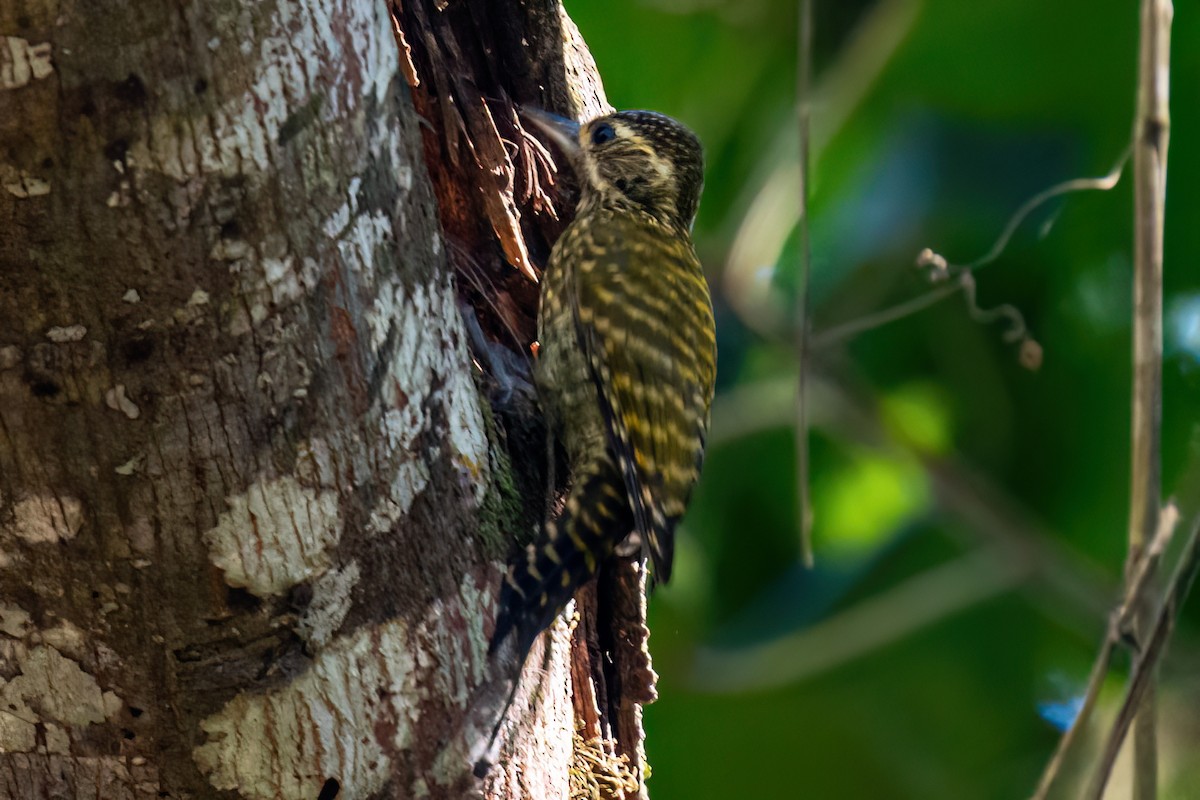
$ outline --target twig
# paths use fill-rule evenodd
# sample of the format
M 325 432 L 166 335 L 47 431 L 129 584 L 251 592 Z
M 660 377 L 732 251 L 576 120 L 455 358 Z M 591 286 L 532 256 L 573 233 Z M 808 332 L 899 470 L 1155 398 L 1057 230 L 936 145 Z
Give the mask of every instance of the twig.
M 1136 716 L 1140 718 L 1144 701 L 1153 684 L 1155 672 L 1169 642 L 1176 618 L 1200 568 L 1200 519 L 1193 525 L 1186 544 L 1169 584 L 1163 601 L 1151 618 L 1150 635 L 1134 664 L 1124 698 L 1113 726 L 1105 742 L 1101 757 L 1084 797 L 1088 800 L 1100 800 L 1127 731 Z M 1140 781 L 1134 785 L 1136 790 L 1141 786 Z
M 1150 587 L 1163 553 L 1170 542 L 1178 520 L 1178 508 L 1170 503 L 1160 516 L 1160 526 L 1150 546 L 1140 560 L 1128 584 L 1121 604 L 1112 615 L 1105 636 L 1090 673 L 1082 700 L 1082 704 L 1071 725 L 1061 738 L 1055 752 L 1045 768 L 1031 800 L 1044 800 L 1058 775 L 1066 756 L 1081 730 L 1085 728 L 1093 710 L 1101 688 L 1110 668 L 1112 655 L 1118 643 L 1125 639 L 1135 610 L 1142 604 L 1143 593 Z
M 1133 374 L 1131 496 L 1126 573 L 1130 578 L 1156 527 L 1161 491 L 1162 301 L 1163 240 L 1166 170 L 1169 123 L 1169 41 L 1173 9 L 1171 0 L 1141 0 L 1137 114 L 1134 124 L 1135 239 L 1134 252 Z M 1142 660 L 1146 667 L 1137 673 L 1140 702 L 1134 723 L 1134 800 L 1153 800 L 1157 795 L 1157 748 L 1155 726 L 1153 669 L 1156 660 Z M 1144 636 L 1150 627 L 1150 602 L 1137 609 L 1134 634 Z M 1103 791 L 1107 771 L 1098 773 L 1097 792 Z M 1124 730 L 1114 741 L 1119 748 Z
M 973 321 L 986 325 L 1004 319 L 1010 323 L 1002 338 L 1006 343 L 1022 343 L 1021 364 L 1035 370 L 1041 364 L 1041 349 L 1029 334 L 1022 313 L 1012 304 L 1003 304 L 990 308 L 982 308 L 977 302 L 977 285 L 973 274 L 968 268 L 957 268 L 952 272 L 944 258 L 927 248 L 918 255 L 917 266 L 930 269 L 931 280 L 944 286 L 877 313 L 853 320 L 815 335 L 811 340 L 810 351 L 824 348 L 845 340 L 865 331 L 882 326 L 915 313 L 943 299 L 959 292 L 963 293 L 968 314 Z
M 1080 707 L 1072 723 L 1060 739 L 1053 756 L 1044 770 L 1031 800 L 1045 800 L 1065 761 L 1065 757 L 1074 743 L 1080 731 L 1085 728 L 1093 710 L 1101 687 L 1108 673 L 1115 646 L 1115 639 L 1110 635 L 1112 626 L 1110 624 L 1090 673 Z
M 974 300 L 975 286 L 970 272 L 994 262 L 1003 253 L 1017 228 L 1037 208 L 1055 197 L 1079 191 L 1108 191 L 1117 184 L 1130 157 L 1132 146 L 1127 147 L 1111 170 L 1101 177 L 1071 179 L 1045 189 L 1022 204 L 1010 218 L 1002 232 L 989 251 L 979 258 L 964 265 L 954 264 L 927 247 L 917 256 L 917 266 L 924 268 L 933 268 L 931 275 L 933 279 L 946 285 L 886 309 L 836 326 L 812 336 L 809 344 L 810 350 L 826 348 L 862 333 L 912 315 L 961 290 L 966 290 L 968 297 L 968 310 L 974 320 L 986 323 L 1001 317 L 1008 317 L 1014 323 L 1004 338 L 1008 342 L 1033 341 L 1025 336 L 1025 326 L 1020 312 L 1013 306 L 1005 304 L 993 310 L 979 309 Z
M 797 349 L 799 356 L 795 440 L 802 555 L 804 564 L 811 568 L 814 562 L 811 534 L 812 512 L 810 502 L 810 489 L 806 379 L 809 370 L 810 332 L 809 297 L 811 258 L 809 231 L 809 180 L 812 47 L 813 41 L 812 0 L 801 0 L 800 7 L 797 88 L 797 107 L 800 142 L 800 278 L 796 296 Z
M 980 268 L 993 262 L 1003 253 L 1016 230 L 1029 214 L 1049 200 L 1068 193 L 1093 190 L 1104 191 L 1112 189 L 1119 181 L 1130 156 L 1132 145 L 1122 153 L 1117 162 L 1107 174 L 1094 178 L 1081 178 L 1069 180 L 1049 187 L 1026 201 L 1012 216 L 1001 234 L 988 252 L 979 258 L 961 267 L 972 270 Z
M 818 333 L 812 337 L 810 347 L 814 350 L 823 349 L 851 338 L 866 331 L 874 329 L 916 313 L 961 290 L 962 286 L 958 281 L 948 285 L 940 287 L 882 311 L 851 320 Z
M 1160 440 L 1162 335 L 1162 246 L 1168 128 L 1169 37 L 1172 9 L 1170 0 L 1143 0 L 1142 7 L 1137 121 L 1134 128 L 1135 246 L 1131 502 L 1126 577 L 1127 587 L 1121 607 L 1114 614 L 1090 676 L 1082 708 L 1044 771 L 1033 800 L 1044 798 L 1059 771 L 1067 751 L 1089 717 L 1116 644 L 1129 635 L 1136 642 L 1150 629 L 1150 637 L 1136 659 L 1124 702 L 1084 797 L 1100 799 L 1128 728 L 1135 724 L 1133 797 L 1137 800 L 1153 800 L 1157 790 L 1157 753 L 1153 704 L 1153 675 L 1172 628 L 1175 610 L 1189 587 L 1197 569 L 1197 535 L 1200 525 L 1194 526 L 1167 597 L 1154 616 L 1146 612 L 1153 607 L 1154 573 L 1178 514 L 1171 505 L 1160 515 L 1158 501 L 1161 491 Z
M 723 295 L 745 326 L 761 335 L 794 343 L 795 330 L 790 305 L 775 303 L 770 282 L 763 280 L 763 264 L 776 264 L 777 270 L 785 265 L 779 254 L 800 220 L 798 183 L 800 167 L 795 129 L 782 125 L 760 160 L 764 168 L 758 175 L 752 176 L 744 200 L 745 211 L 735 225 L 723 272 Z M 823 151 L 865 101 L 924 13 L 925 0 L 879 0 L 863 11 L 851 33 L 811 82 L 811 105 L 821 111 L 811 119 L 809 162 L 818 162 Z

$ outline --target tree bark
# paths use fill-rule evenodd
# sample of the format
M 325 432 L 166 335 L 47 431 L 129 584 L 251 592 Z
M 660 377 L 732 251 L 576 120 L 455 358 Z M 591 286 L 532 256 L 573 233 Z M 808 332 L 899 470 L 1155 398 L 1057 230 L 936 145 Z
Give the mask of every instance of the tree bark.
M 352 798 L 566 797 L 596 784 L 604 796 L 642 795 L 639 704 L 653 696 L 648 661 L 638 656 L 624 674 L 605 673 L 586 644 L 622 629 L 631 652 L 645 652 L 640 610 L 626 607 L 641 574 L 622 563 L 593 595 L 617 587 L 617 615 L 584 601 L 574 631 L 559 623 L 530 658 L 496 768 L 480 783 L 455 748 L 475 693 L 495 669 L 486 654 L 500 569 L 520 531 L 531 531 L 545 509 L 543 447 L 533 406 L 516 401 L 499 362 L 516 354 L 531 335 L 536 288 L 530 280 L 570 201 L 544 191 L 552 167 L 527 139 L 505 163 L 505 138 L 478 127 L 482 98 L 461 96 L 467 84 L 504 92 L 502 108 L 529 101 L 581 116 L 604 106 L 586 52 L 556 2 L 465 2 L 391 9 L 375 0 L 315 0 L 258 4 L 15 0 L 0 11 L 0 798 Z M 428 26 L 491 23 L 434 70 L 427 41 L 396 47 L 415 12 Z M 447 128 L 454 101 L 467 129 Z M 512 175 L 541 169 L 542 185 Z M 514 115 L 496 125 L 519 134 Z

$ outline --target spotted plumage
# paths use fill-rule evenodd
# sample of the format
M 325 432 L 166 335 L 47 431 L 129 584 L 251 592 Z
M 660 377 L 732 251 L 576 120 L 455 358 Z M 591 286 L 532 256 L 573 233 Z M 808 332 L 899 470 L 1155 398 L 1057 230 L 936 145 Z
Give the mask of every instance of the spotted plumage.
M 514 630 L 522 653 L 621 542 L 634 535 L 651 561 L 658 582 L 670 579 L 674 534 L 700 473 L 715 377 L 715 335 L 709 290 L 689 235 L 702 187 L 702 149 L 694 134 L 673 119 L 653 112 L 633 111 L 604 116 L 581 126 L 537 113 L 532 120 L 557 140 L 580 178 L 581 197 L 576 217 L 555 245 L 543 277 L 539 315 L 539 350 L 534 372 L 540 401 L 552 429 L 563 443 L 571 467 L 571 488 L 560 514 L 545 525 L 542 535 L 511 567 L 503 590 L 493 647 Z

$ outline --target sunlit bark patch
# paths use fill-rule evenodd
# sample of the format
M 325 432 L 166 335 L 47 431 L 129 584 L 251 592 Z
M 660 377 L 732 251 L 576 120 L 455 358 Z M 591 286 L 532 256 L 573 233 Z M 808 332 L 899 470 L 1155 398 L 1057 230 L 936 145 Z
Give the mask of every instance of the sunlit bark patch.
M 342 527 L 336 492 L 319 491 L 303 486 L 292 477 L 257 481 L 243 494 L 228 499 L 229 509 L 220 515 L 217 525 L 203 534 L 203 541 L 208 546 L 212 563 L 224 572 L 226 581 L 232 586 L 241 587 L 260 597 L 280 594 L 297 584 L 323 572 L 330 566 L 330 550 L 341 539 Z
M 40 493 L 20 496 L 13 506 L 11 522 L 7 525 L 0 525 L 0 532 L 13 536 L 29 544 L 48 543 L 73 539 L 83 525 L 83 505 L 77 498 L 71 496 Z
M 34 44 L 20 37 L 0 36 L 0 91 L 17 89 L 37 80 L 45 78 L 53 72 L 52 44 L 48 42 Z
M 286 687 L 263 694 L 242 693 L 200 724 L 208 741 L 193 751 L 194 760 L 216 789 L 236 790 L 247 800 L 312 800 L 332 778 L 339 782 L 339 800 L 366 798 L 382 787 L 391 775 L 392 760 L 412 744 L 420 722 L 423 701 L 431 697 L 462 706 L 482 676 L 486 660 L 482 592 L 475 578 L 468 576 L 451 602 L 435 601 L 414 628 L 400 619 L 363 628 L 337 639 L 316 655 L 310 667 Z M 345 583 L 327 588 L 333 593 L 351 590 Z
M 38 746 L 38 728 L 59 723 L 76 730 L 103 722 L 121 707 L 121 700 L 112 692 L 103 692 L 94 677 L 82 669 L 77 662 L 65 657 L 52 647 L 42 645 L 29 648 L 15 644 L 12 648 L 17 673 L 7 682 L 0 678 L 0 702 L 5 710 L 0 716 L 0 752 L 34 752 Z M 56 744 L 68 744 L 61 727 L 55 726 Z

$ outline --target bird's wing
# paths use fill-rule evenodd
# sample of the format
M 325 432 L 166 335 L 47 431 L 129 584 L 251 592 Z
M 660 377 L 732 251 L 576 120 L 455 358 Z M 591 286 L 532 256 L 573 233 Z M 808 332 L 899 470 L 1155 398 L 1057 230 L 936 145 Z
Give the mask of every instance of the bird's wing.
M 576 265 L 573 291 L 569 292 L 577 337 L 595 385 L 610 444 L 622 475 L 634 515 L 635 527 L 653 560 L 657 580 L 669 580 L 673 551 L 673 531 L 684 511 L 700 471 L 715 379 L 715 335 L 708 287 L 689 241 L 665 236 L 658 230 L 632 225 L 622 230 L 604 232 L 609 241 L 596 242 L 595 256 Z

